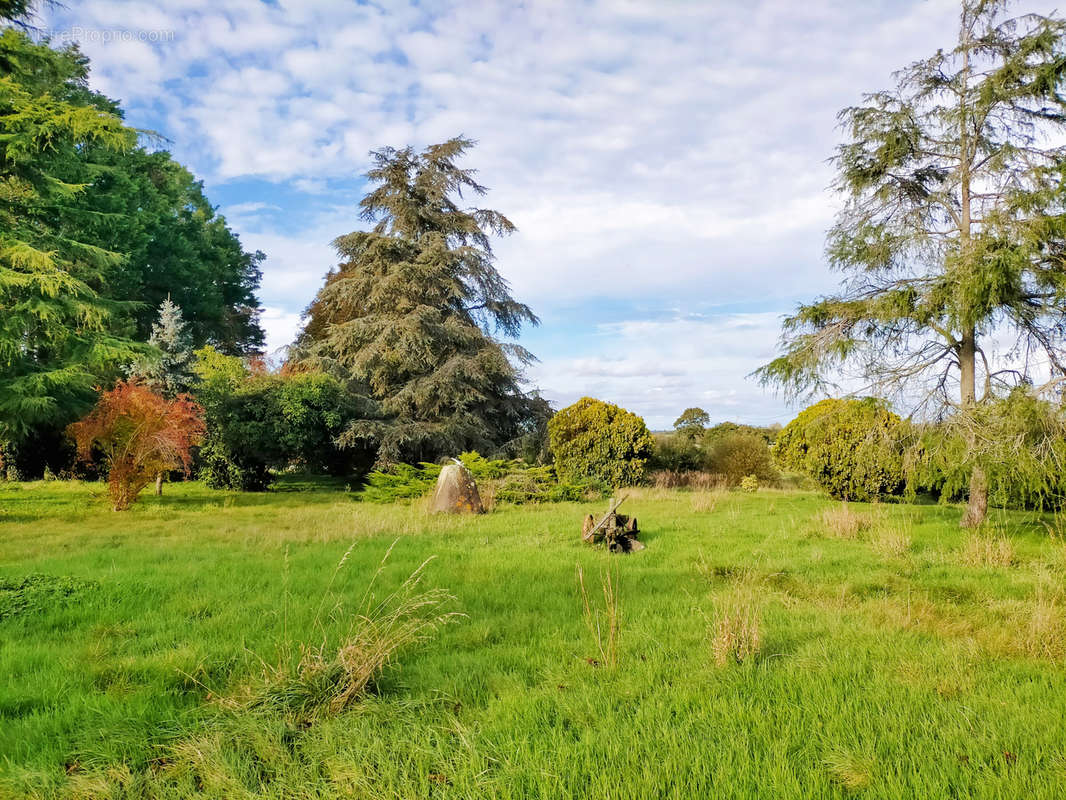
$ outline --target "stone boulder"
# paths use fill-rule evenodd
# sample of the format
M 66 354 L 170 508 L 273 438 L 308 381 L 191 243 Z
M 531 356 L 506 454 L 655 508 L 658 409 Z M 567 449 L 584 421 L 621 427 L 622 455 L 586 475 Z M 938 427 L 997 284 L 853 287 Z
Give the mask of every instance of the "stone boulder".
M 431 512 L 436 513 L 484 513 L 484 508 L 476 484 L 469 470 L 461 464 L 455 463 L 444 466 L 439 476 L 431 502 Z

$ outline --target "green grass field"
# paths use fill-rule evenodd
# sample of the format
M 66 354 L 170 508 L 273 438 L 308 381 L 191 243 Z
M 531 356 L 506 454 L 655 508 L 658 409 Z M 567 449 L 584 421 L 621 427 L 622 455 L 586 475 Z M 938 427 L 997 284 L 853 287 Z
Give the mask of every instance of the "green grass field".
M 978 540 L 957 528 L 958 509 L 932 506 L 852 506 L 853 515 L 822 515 L 839 506 L 812 493 L 706 494 L 635 489 L 622 509 L 640 518 L 647 551 L 615 557 L 579 543 L 580 517 L 601 504 L 501 508 L 477 518 L 430 517 L 414 505 L 374 506 L 329 486 L 287 485 L 265 496 L 216 493 L 193 484 L 169 486 L 163 499 L 145 495 L 133 511 L 115 515 L 99 498 L 101 484 L 0 484 L 0 774 L 0 797 L 750 798 L 1061 798 L 1066 790 L 1066 546 L 1031 514 L 993 514 L 993 529 Z M 424 581 L 456 596 L 448 608 L 466 615 L 403 653 L 367 696 L 343 713 L 307 715 L 251 708 L 232 701 L 307 647 L 331 642 L 395 541 L 374 591 L 387 593 L 432 555 Z M 610 571 L 620 616 L 616 664 L 605 658 L 584 620 L 578 566 L 594 606 L 604 606 L 600 580 Z M 759 652 L 741 662 L 715 663 L 724 635 L 737 618 L 758 621 Z M 19 583 L 31 573 L 61 579 Z

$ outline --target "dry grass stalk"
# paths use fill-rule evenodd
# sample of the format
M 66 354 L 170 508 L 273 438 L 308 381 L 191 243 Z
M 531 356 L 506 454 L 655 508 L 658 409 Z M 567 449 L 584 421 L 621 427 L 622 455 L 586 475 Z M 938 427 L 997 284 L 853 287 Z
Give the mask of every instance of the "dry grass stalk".
M 696 512 L 705 513 L 713 512 L 726 494 L 725 490 L 720 488 L 707 491 L 702 491 L 694 492 L 691 499 L 692 510 Z
M 867 514 L 860 514 L 852 510 L 846 501 L 839 506 L 824 510 L 815 517 L 816 524 L 827 534 L 836 538 L 852 540 L 858 539 L 861 535 L 872 527 L 872 518 Z
M 884 557 L 891 558 L 902 558 L 909 553 L 912 541 L 909 531 L 902 527 L 880 531 L 873 539 L 872 543 L 875 550 Z
M 365 591 L 358 612 L 347 618 L 347 629 L 338 637 L 329 635 L 321 616 L 334 581 L 350 556 L 351 548 L 342 557 L 330 580 L 312 627 L 322 643 L 316 646 L 300 644 L 300 658 L 294 669 L 286 665 L 292 658 L 283 652 L 279 666 L 269 668 L 262 686 L 240 704 L 250 708 L 271 708 L 310 714 L 335 714 L 344 710 L 370 690 L 374 682 L 405 648 L 429 638 L 442 626 L 457 620 L 462 614 L 441 611 L 443 606 L 455 597 L 440 589 L 424 590 L 421 585 L 425 570 L 432 558 L 426 560 L 396 589 L 377 601 L 371 592 L 391 552 L 390 547 Z M 342 616 L 340 604 L 334 602 L 332 618 Z
M 613 577 L 610 570 L 601 575 L 601 580 L 603 599 L 603 609 L 594 608 L 584 581 L 583 571 L 579 565 L 577 572 L 582 602 L 583 618 L 594 640 L 600 656 L 600 663 L 610 667 L 616 667 L 618 658 L 618 642 L 621 622 L 618 601 L 617 578 Z
M 1015 552 L 1013 543 L 1008 536 L 991 533 L 976 532 L 971 534 L 963 548 L 960 558 L 963 563 L 971 566 L 994 567 L 1010 567 L 1015 561 Z
M 741 663 L 757 655 L 761 647 L 761 611 L 752 586 L 736 591 L 724 601 L 718 604 L 712 624 L 712 657 L 717 666 L 726 666 L 729 662 Z

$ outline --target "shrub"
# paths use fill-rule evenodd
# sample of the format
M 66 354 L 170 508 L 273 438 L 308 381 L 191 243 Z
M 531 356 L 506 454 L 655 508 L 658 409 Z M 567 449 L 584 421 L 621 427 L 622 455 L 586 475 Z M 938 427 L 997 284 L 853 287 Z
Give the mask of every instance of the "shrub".
M 555 414 L 548 425 L 550 442 L 558 476 L 568 479 L 595 479 L 613 487 L 632 485 L 640 482 L 653 449 L 652 438 L 642 418 L 615 405 L 587 397 Z
M 752 474 L 753 475 L 748 475 L 743 478 L 740 483 L 740 488 L 744 491 L 750 493 L 756 493 L 760 487 L 760 483 L 758 477 Z
M 703 466 L 704 456 L 699 444 L 699 440 L 691 436 L 676 434 L 653 434 L 653 450 L 648 466 L 649 470 L 679 473 L 701 470 Z
M 168 400 L 135 381 L 117 383 L 115 388 L 102 394 L 93 410 L 82 420 L 69 426 L 69 430 L 77 445 L 79 458 L 87 461 L 92 459 L 95 449 L 100 451 L 108 468 L 109 493 L 115 511 L 127 509 L 135 500 L 140 491 L 160 474 L 181 468 L 188 474 L 192 461 L 191 451 L 204 435 L 203 409 L 186 395 L 180 395 L 174 400 Z
M 197 352 L 196 371 L 200 380 L 197 393 L 206 410 L 207 438 L 200 452 L 200 477 L 210 488 L 263 491 L 273 482 L 272 470 L 298 465 L 313 471 L 345 476 L 365 474 L 375 454 L 366 448 L 339 449 L 334 442 L 360 411 L 356 398 L 336 379 L 323 373 L 305 372 L 274 374 L 208 347 Z
M 734 434 L 748 434 L 762 438 L 767 445 L 772 445 L 781 429 L 779 425 L 775 425 L 764 427 L 758 427 L 726 421 L 706 429 L 703 433 L 703 444 L 706 449 L 711 449 L 717 441 Z
M 496 503 L 524 504 L 546 502 L 560 502 L 607 497 L 610 491 L 604 485 L 592 480 L 558 480 L 553 466 L 528 467 L 521 461 L 489 460 L 474 452 L 460 454 L 460 460 L 471 472 L 483 493 L 493 492 Z M 376 471 L 367 476 L 366 484 L 356 497 L 363 501 L 377 503 L 387 503 L 424 496 L 433 490 L 442 466 L 423 462 L 418 466 L 399 464 L 386 471 Z
M 826 399 L 804 410 L 780 432 L 774 447 L 774 454 L 781 465 L 809 476 L 835 499 L 867 501 L 901 492 L 904 483 L 902 435 L 904 430 L 901 419 L 875 398 L 860 399 Z
M 774 466 L 770 449 L 764 438 L 753 434 L 740 432 L 729 434 L 716 441 L 708 455 L 707 466 L 710 471 L 722 476 L 729 486 L 738 487 L 746 476 L 753 476 L 763 485 L 771 485 L 777 483 L 778 473 Z

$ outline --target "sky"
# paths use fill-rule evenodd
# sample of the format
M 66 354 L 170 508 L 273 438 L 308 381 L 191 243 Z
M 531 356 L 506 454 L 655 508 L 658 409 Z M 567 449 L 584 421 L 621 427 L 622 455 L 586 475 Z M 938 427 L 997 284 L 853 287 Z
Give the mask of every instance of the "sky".
M 653 429 L 668 428 L 685 407 L 702 406 L 714 421 L 787 422 L 797 410 L 747 376 L 775 355 L 782 315 L 838 285 L 824 258 L 824 235 L 841 200 L 831 189 L 839 110 L 892 83 L 891 72 L 953 43 L 958 0 L 657 0 L 381 3 L 237 0 L 73 0 L 45 11 L 37 24 L 57 41 L 76 41 L 91 59 L 93 88 L 121 101 L 129 124 L 161 133 L 175 157 L 203 179 L 207 194 L 248 247 L 267 253 L 260 295 L 270 351 L 291 343 L 305 309 L 336 260 L 330 241 L 363 226 L 357 215 L 371 148 L 424 146 L 462 134 L 479 141 L 465 162 L 491 190 L 482 204 L 507 214 L 519 231 L 494 245 L 498 269 L 542 321 L 520 339 L 540 359 L 527 378 L 559 407 L 588 394 L 642 414 Z

